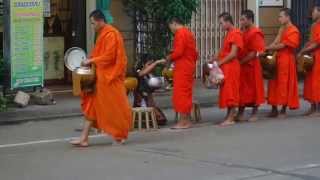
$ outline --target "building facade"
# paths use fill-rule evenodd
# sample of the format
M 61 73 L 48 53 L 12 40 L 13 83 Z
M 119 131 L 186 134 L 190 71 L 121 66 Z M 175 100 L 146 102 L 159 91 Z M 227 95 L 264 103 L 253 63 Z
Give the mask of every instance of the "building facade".
M 320 0 L 300 1 L 302 0 L 205 0 L 200 0 L 200 6 L 194 15 L 191 23 L 190 28 L 195 34 L 200 55 L 200 59 L 197 70 L 197 77 L 201 77 L 201 70 L 202 64 L 212 57 L 220 48 L 224 34 L 219 26 L 217 16 L 224 11 L 230 12 L 234 17 L 237 27 L 242 9 L 252 9 L 256 14 L 256 24 L 262 28 L 265 33 L 267 43 L 271 42 L 277 34 L 279 26 L 278 19 L 279 10 L 284 7 L 288 7 L 292 8 L 295 15 L 294 20 L 302 32 L 304 41 L 306 40 L 311 22 L 307 20 L 310 16 L 310 9 L 313 5 L 318 4 Z M 97 4 L 98 0 L 44 0 L 45 6 L 44 17 L 44 52 L 45 74 L 46 84 L 71 83 L 71 74 L 64 66 L 63 58 L 65 52 L 68 48 L 76 46 L 84 49 L 89 53 L 94 45 L 95 34 L 92 29 L 88 17 L 89 13 L 97 8 Z M 128 16 L 124 9 L 122 0 L 111 0 L 110 8 L 110 12 L 113 17 L 113 25 L 119 29 L 124 37 L 129 63 L 129 70 L 136 60 L 136 51 L 137 47 L 136 34 L 136 26 L 134 18 Z M 3 11 L 2 0 L 0 0 L 0 35 L 2 35 L 3 28 L 2 24 L 1 15 Z

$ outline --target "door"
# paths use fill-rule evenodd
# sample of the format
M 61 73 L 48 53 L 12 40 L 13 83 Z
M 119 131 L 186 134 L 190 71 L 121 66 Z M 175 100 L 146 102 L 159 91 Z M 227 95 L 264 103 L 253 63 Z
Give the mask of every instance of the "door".
M 71 16 L 71 20 L 72 28 L 71 35 L 72 39 L 71 42 L 72 47 L 79 47 L 85 50 L 86 50 L 86 19 L 89 17 L 86 17 L 86 0 L 72 0 Z

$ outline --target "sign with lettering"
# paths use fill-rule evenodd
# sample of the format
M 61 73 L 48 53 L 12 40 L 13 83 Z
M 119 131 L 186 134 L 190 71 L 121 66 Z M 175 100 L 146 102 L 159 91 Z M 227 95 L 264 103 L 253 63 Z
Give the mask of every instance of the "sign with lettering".
M 10 65 L 10 80 L 11 89 L 14 89 L 24 87 L 43 86 L 44 77 L 43 58 L 43 0 L 4 0 L 9 6 L 9 22 L 9 26 L 8 30 L 10 35 L 9 40 L 9 51 L 10 55 L 6 56 Z
M 43 4 L 44 8 L 44 17 L 50 17 L 51 15 L 51 4 L 50 0 L 43 0 L 44 6 Z
M 0 26 L 4 25 L 3 24 L 3 17 L 4 9 L 3 0 L 0 0 Z
M 276 6 L 284 6 L 284 1 L 282 0 L 260 0 L 259 2 L 259 6 L 263 6 L 266 7 L 271 6 L 269 7 Z

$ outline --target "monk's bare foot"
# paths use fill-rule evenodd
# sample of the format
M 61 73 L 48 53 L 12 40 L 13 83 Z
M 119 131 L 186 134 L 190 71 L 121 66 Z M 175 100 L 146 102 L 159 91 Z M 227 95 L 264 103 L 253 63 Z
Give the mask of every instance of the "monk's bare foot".
M 270 118 L 275 118 L 279 116 L 279 113 L 277 112 L 273 112 L 269 113 L 267 117 Z
M 246 122 L 247 121 L 244 117 L 244 115 L 238 115 L 235 117 L 235 121 L 238 122 Z
M 181 121 L 176 125 L 171 128 L 172 129 L 188 129 L 192 127 L 192 123 L 189 121 Z
M 71 139 L 70 144 L 77 147 L 88 147 L 89 145 L 87 141 L 76 140 L 72 140 Z
M 287 114 L 285 113 L 280 113 L 278 116 L 279 119 L 283 119 L 287 118 Z
M 316 112 L 312 115 L 310 116 L 312 117 L 320 117 L 320 112 Z
M 250 122 L 257 122 L 258 121 L 258 117 L 255 115 L 253 116 L 252 116 L 247 120 Z
M 317 112 L 316 111 L 311 109 L 312 110 L 309 110 L 302 115 L 304 116 L 317 116 Z
M 237 123 L 233 120 L 225 120 L 225 121 L 217 125 L 219 127 L 227 127 L 235 125 Z
M 123 140 L 114 140 L 112 144 L 114 146 L 121 146 L 125 144 L 126 140 L 122 139 Z

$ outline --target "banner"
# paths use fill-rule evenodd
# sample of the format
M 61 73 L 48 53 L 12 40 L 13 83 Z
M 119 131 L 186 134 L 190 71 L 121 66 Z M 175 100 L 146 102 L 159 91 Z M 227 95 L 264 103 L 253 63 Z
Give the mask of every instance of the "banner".
M 9 0 L 10 14 L 10 58 L 9 62 L 10 64 L 11 88 L 13 89 L 22 87 L 43 86 L 44 77 L 43 60 L 43 0 Z

